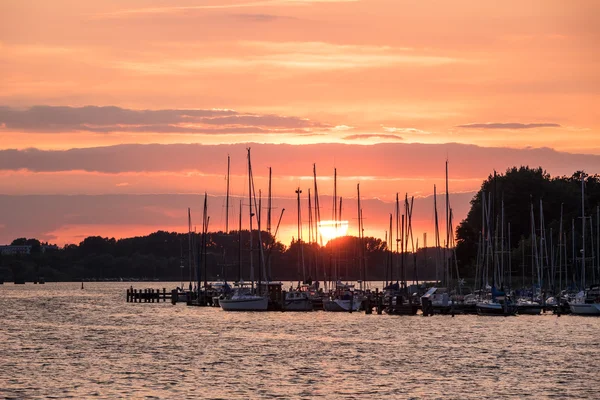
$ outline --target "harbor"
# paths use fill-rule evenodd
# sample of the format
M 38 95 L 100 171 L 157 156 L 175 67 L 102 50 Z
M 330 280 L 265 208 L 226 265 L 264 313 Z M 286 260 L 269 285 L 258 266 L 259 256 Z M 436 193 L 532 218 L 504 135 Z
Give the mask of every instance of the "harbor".
M 490 310 L 481 309 L 483 304 L 489 305 L 476 300 L 480 297 L 474 295 L 460 296 L 449 296 L 445 288 L 423 287 L 420 295 L 416 292 L 411 296 L 405 297 L 392 290 L 354 290 L 354 284 L 340 284 L 336 289 L 329 292 L 310 290 L 309 285 L 300 286 L 295 290 L 291 284 L 289 290 L 282 290 L 283 282 L 264 282 L 265 291 L 263 296 L 251 295 L 264 301 L 264 306 L 257 302 L 247 309 L 234 309 L 236 311 L 271 311 L 286 312 L 311 311 L 358 312 L 366 314 L 420 316 L 426 317 L 436 315 L 454 316 L 459 315 L 498 315 L 503 316 L 552 314 L 558 316 L 571 313 L 573 308 L 575 314 L 586 315 L 598 315 L 584 307 L 584 312 L 579 312 L 580 304 L 587 304 L 593 308 L 600 297 L 600 287 L 596 284 L 587 291 L 587 296 L 583 301 L 572 298 L 572 308 L 567 299 L 560 302 L 518 302 L 502 301 L 501 307 Z M 233 289 L 227 283 L 221 282 L 210 283 L 206 290 L 196 291 L 160 288 L 126 289 L 126 303 L 158 303 L 183 304 L 194 307 L 214 307 L 228 311 L 233 309 L 222 306 L 220 301 L 227 299 Z M 257 293 L 250 290 L 246 293 Z M 241 286 L 234 283 L 233 287 Z
M 131 284 L 127 282 L 86 282 L 84 291 L 78 282 L 48 282 L 44 285 L 3 285 L 0 289 L 0 309 L 3 364 L 11 365 L 10 374 L 0 374 L 0 383 L 4 396 L 17 398 L 50 397 L 59 393 L 61 397 L 89 398 L 100 392 L 100 397 L 123 398 L 138 397 L 147 393 L 159 398 L 191 397 L 236 399 L 279 397 L 299 399 L 320 397 L 345 398 L 352 397 L 487 398 L 492 386 L 495 398 L 596 398 L 592 382 L 599 366 L 595 351 L 600 319 L 566 315 L 558 318 L 550 313 L 502 318 L 467 315 L 422 317 L 420 313 L 412 317 L 367 315 L 362 312 L 227 312 L 215 307 L 193 307 L 180 303 L 126 303 L 125 294 Z M 138 290 L 146 288 L 169 289 L 174 282 L 134 283 Z

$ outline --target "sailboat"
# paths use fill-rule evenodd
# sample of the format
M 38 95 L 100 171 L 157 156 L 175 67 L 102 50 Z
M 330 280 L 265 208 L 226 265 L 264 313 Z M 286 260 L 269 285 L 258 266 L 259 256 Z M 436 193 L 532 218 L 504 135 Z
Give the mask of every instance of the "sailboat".
M 576 315 L 600 315 L 600 285 L 596 284 L 590 286 L 588 289 L 580 291 L 573 300 L 569 302 L 569 307 L 572 313 Z M 585 174 L 582 172 L 581 181 L 582 223 L 582 236 L 581 263 L 581 287 L 585 288 L 586 284 L 585 279 L 586 279 L 585 226 L 586 217 L 585 216 L 585 202 L 584 192 Z
M 333 258 L 333 273 L 336 278 L 336 284 L 335 289 L 331 292 L 329 296 L 323 299 L 323 311 L 344 312 L 350 312 L 357 311 L 360 307 L 362 299 L 354 290 L 354 285 L 348 284 L 349 283 L 344 284 L 338 279 L 339 275 L 339 267 L 335 255 Z M 333 209 L 334 225 L 337 231 L 338 225 L 338 221 L 341 221 L 341 206 L 342 202 L 340 196 L 340 202 L 339 213 L 338 215 L 337 200 L 337 169 L 334 169 L 334 196 Z
M 285 295 L 283 307 L 285 311 L 313 311 L 313 303 L 310 297 L 310 293 L 305 286 L 303 291 L 301 285 L 298 288 L 288 291 Z M 306 270 L 304 262 L 304 252 L 302 236 L 301 209 L 300 195 L 303 191 L 298 187 L 295 192 L 297 195 L 298 219 L 298 244 L 299 248 L 298 261 L 299 267 L 302 266 L 303 276 L 303 282 L 306 282 Z
M 572 314 L 579 315 L 600 315 L 600 285 L 592 285 L 586 290 L 579 292 L 571 302 L 569 302 L 569 306 Z
M 234 289 L 232 294 L 219 300 L 220 307 L 226 311 L 266 311 L 268 307 L 268 297 L 261 294 L 260 287 L 260 278 L 259 281 L 259 289 L 258 293 L 254 293 L 254 282 L 246 283 L 241 280 L 234 285 Z M 252 195 L 253 191 L 252 172 L 251 165 L 250 148 L 247 148 L 248 156 L 249 194 L 250 239 L 250 263 L 251 279 L 254 275 L 252 249 L 252 221 L 254 214 L 252 207 L 253 207 Z M 240 212 L 241 214 L 241 205 Z
M 483 316 L 509 316 L 516 315 L 517 311 L 517 307 L 502 290 L 497 290 L 494 285 L 491 289 L 491 299 L 481 301 L 476 304 L 477 314 Z
M 345 312 L 358 311 L 360 307 L 362 299 L 354 292 L 354 285 L 348 284 L 349 283 L 344 284 L 340 281 L 338 281 L 334 292 L 327 298 L 323 299 L 323 307 L 324 311 Z

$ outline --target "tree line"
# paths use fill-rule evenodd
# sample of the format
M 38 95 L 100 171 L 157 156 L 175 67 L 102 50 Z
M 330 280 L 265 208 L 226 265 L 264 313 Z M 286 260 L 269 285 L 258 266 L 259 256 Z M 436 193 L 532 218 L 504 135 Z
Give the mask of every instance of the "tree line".
M 206 245 L 202 247 L 203 239 L 202 234 L 196 233 L 185 234 L 172 232 L 158 231 L 145 236 L 119 239 L 96 236 L 87 237 L 77 245 L 69 244 L 61 248 L 41 250 L 46 243 L 41 243 L 36 239 L 19 238 L 13 241 L 13 245 L 24 244 L 32 246 L 30 254 L 0 255 L 0 278 L 10 281 L 15 278 L 30 281 L 43 277 L 47 281 L 113 280 L 125 279 L 180 281 L 196 281 L 198 270 L 202 279 L 206 276 L 209 281 L 224 279 L 229 281 L 250 280 L 250 257 L 254 267 L 254 279 L 258 279 L 258 268 L 264 264 L 267 279 L 291 281 L 340 279 L 344 281 L 400 279 L 397 259 L 391 260 L 386 242 L 378 238 L 368 237 L 361 239 L 351 236 L 336 238 L 323 245 L 294 241 L 287 247 L 267 232 L 262 231 L 263 253 L 259 252 L 257 230 L 252 231 L 254 248 L 250 253 L 250 231 L 242 230 L 229 232 L 208 232 L 204 238 Z M 432 280 L 435 276 L 435 262 L 432 250 L 428 256 L 427 249 L 421 249 L 415 257 L 406 257 L 407 279 Z

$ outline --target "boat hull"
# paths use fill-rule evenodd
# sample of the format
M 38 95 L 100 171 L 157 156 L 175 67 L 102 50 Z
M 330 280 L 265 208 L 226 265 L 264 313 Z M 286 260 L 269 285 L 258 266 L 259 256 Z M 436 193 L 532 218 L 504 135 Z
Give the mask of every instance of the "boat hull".
M 477 304 L 476 308 L 477 310 L 477 314 L 481 316 L 511 316 L 516 315 L 517 309 L 512 305 L 507 306 L 505 310 L 504 304 L 496 303 L 484 303 L 480 304 Z
M 577 315 L 600 315 L 600 303 L 583 303 L 579 304 L 575 303 L 570 303 L 569 306 L 572 314 Z
M 401 305 L 395 305 L 387 307 L 383 310 L 389 315 L 416 315 L 419 308 L 419 306 L 415 304 L 403 304 Z
M 323 310 L 331 312 L 344 312 L 357 311 L 360 307 L 360 300 L 353 300 L 333 299 L 335 300 L 327 299 L 323 299 Z
M 221 307 L 224 311 L 266 311 L 268 307 L 268 298 L 264 297 L 250 297 L 252 298 L 229 299 L 220 299 L 219 303 Z
M 543 308 L 542 305 L 536 304 L 521 304 L 517 305 L 517 313 L 521 315 L 540 315 Z
M 313 309 L 313 304 L 311 300 L 309 299 L 296 299 L 292 300 L 285 300 L 284 306 L 284 310 L 287 311 L 312 311 Z

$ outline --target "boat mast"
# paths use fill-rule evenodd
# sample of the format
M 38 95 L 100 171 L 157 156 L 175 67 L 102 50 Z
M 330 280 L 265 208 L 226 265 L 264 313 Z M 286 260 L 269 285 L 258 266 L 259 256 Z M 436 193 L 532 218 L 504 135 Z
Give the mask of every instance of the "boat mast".
M 322 236 L 319 231 L 320 215 L 320 208 L 318 194 L 318 190 L 316 174 L 316 165 L 314 162 L 313 167 L 313 171 L 314 193 L 314 212 L 315 218 L 314 222 L 315 226 L 315 241 L 317 241 L 317 234 L 319 239 L 319 244 L 320 246 L 315 253 L 315 280 L 318 280 L 318 266 L 319 256 L 323 242 Z M 323 276 L 326 276 L 325 271 L 323 271 Z
M 311 201 L 311 192 L 309 187 L 308 190 L 308 217 L 309 237 L 308 241 L 309 247 L 313 252 L 314 250 L 313 242 L 315 244 L 315 237 L 313 229 L 313 213 Z M 312 280 L 311 269 L 312 264 L 310 256 L 309 259 L 309 265 L 308 270 L 309 276 Z M 316 270 L 316 264 L 315 267 Z
M 191 211 L 189 207 L 188 208 L 188 255 L 189 283 L 191 287 L 192 277 L 192 261 L 193 257 L 192 254 L 193 250 L 192 249 L 192 238 L 191 217 Z
M 399 251 L 399 246 L 401 241 L 399 233 L 400 229 L 399 227 L 400 221 L 399 193 L 397 191 L 396 196 L 396 205 L 395 209 L 396 217 L 396 261 L 395 266 L 397 270 L 398 275 L 400 275 L 400 271 L 399 258 L 401 255 Z M 390 268 L 390 284 L 394 283 L 393 282 L 394 273 L 394 268 L 393 264 Z
M 303 283 L 306 282 L 306 274 L 303 256 L 302 230 L 301 221 L 301 208 L 300 195 L 303 191 L 298 187 L 295 192 L 297 195 L 297 229 L 298 259 L 298 272 L 302 266 L 302 271 Z
M 585 289 L 586 280 L 585 271 L 586 258 L 585 249 L 585 210 L 584 206 L 585 200 L 584 194 L 585 190 L 584 186 L 585 182 L 585 174 L 582 170 L 581 177 L 581 191 L 582 221 L 582 247 L 581 252 L 582 256 L 581 273 L 581 290 Z
M 444 268 L 444 277 L 445 285 L 448 286 L 449 284 L 449 259 L 448 259 L 450 235 L 449 223 L 450 217 L 449 189 L 448 174 L 448 158 L 445 164 L 445 182 L 446 192 L 445 196 L 446 204 L 446 239 L 445 246 L 446 250 L 444 254 L 444 261 L 445 259 Z
M 338 226 L 337 217 L 337 170 L 338 169 L 334 168 L 334 187 L 333 210 L 333 214 L 335 234 L 337 235 Z M 339 276 L 338 271 L 337 259 L 336 254 L 334 254 L 333 259 L 333 269 L 335 282 L 337 282 Z M 332 252 L 335 253 L 333 249 L 332 247 Z
M 239 219 L 238 237 L 239 245 L 239 265 L 238 278 L 238 282 L 242 282 L 242 201 L 240 198 Z
M 389 226 L 388 243 L 388 263 L 390 270 L 393 268 L 393 262 L 392 264 L 393 259 L 393 255 L 392 234 L 393 227 L 392 222 L 392 213 L 390 213 L 389 216 Z
M 205 192 L 204 204 L 203 213 L 203 235 L 202 233 L 203 238 L 202 242 L 203 260 L 203 268 L 204 286 L 205 289 L 208 286 L 207 281 L 207 254 L 206 252 L 207 248 L 207 244 L 208 226 L 210 217 L 208 216 L 207 209 L 207 193 Z M 200 288 L 200 273 L 198 279 L 198 288 Z
M 229 204 L 230 184 L 230 157 L 228 154 L 227 163 L 227 178 L 226 199 L 226 229 L 225 233 L 229 235 Z
M 273 168 L 269 167 L 269 179 L 268 184 L 267 215 L 267 231 L 270 235 L 271 233 L 271 221 L 272 199 L 272 169 Z
M 357 203 L 358 231 L 357 233 L 359 245 L 358 258 L 358 265 L 359 275 L 361 280 L 365 281 L 365 278 L 363 274 L 362 261 L 362 247 L 363 245 L 361 235 L 362 228 L 361 225 L 361 215 L 360 192 L 360 183 L 357 183 Z
M 272 169 L 273 168 L 269 167 L 269 176 L 268 189 L 267 224 L 267 231 L 269 234 L 270 246 L 272 247 L 275 243 L 275 238 L 271 234 L 271 230 L 272 226 L 271 224 L 272 202 Z M 267 263 L 268 272 L 267 277 L 267 282 L 272 276 L 271 260 L 268 256 Z M 262 243 L 261 246 L 262 248 Z
M 249 212 L 250 240 L 249 238 L 250 246 L 250 276 L 252 288 L 252 291 L 254 291 L 254 278 L 253 255 L 253 242 L 252 221 L 254 214 L 252 208 L 252 179 L 250 149 L 251 148 L 247 148 L 248 170 L 249 204 Z
M 315 228 L 316 228 L 315 232 L 317 232 L 319 236 L 319 242 L 320 246 L 323 246 L 323 239 L 318 229 L 318 226 L 320 222 L 320 207 L 319 202 L 318 189 L 316 173 L 316 164 L 313 164 L 313 172 L 314 188 L 315 210 Z
M 562 278 L 563 244 L 564 246 L 563 237 L 563 213 L 564 203 L 561 203 L 560 219 L 559 226 L 559 255 L 558 266 L 559 284 L 558 291 L 554 293 L 556 295 L 562 291 Z
M 263 268 L 260 266 L 264 266 L 264 262 L 262 242 L 260 234 L 261 228 L 261 223 L 262 201 L 262 195 L 260 189 L 259 191 L 258 208 L 256 212 L 257 216 L 258 243 L 259 247 L 259 257 L 258 280 L 258 295 L 261 296 L 262 294 L 262 283 L 263 275 L 262 277 Z M 255 204 L 256 206 L 256 201 Z
M 346 268 L 345 271 L 345 276 L 347 281 L 348 279 L 348 265 L 346 257 L 345 248 L 339 245 L 338 250 L 338 256 L 341 248 L 342 249 L 344 250 L 344 256 L 343 260 Z M 342 215 L 342 198 L 340 195 L 339 210 L 339 216 L 338 220 L 341 227 Z M 339 278 L 339 273 L 341 269 L 341 261 L 338 265 L 338 276 Z M 338 230 L 336 228 L 336 235 Z

